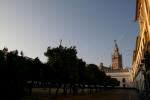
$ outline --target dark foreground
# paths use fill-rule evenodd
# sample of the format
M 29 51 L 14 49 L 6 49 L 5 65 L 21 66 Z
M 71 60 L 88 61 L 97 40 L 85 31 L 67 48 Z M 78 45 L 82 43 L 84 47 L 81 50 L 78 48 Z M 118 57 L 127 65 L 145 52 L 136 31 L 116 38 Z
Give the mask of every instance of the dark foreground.
M 60 96 L 54 97 L 56 96 L 41 95 L 37 96 L 36 94 L 36 96 L 26 97 L 23 99 L 21 100 L 149 100 L 147 97 L 147 99 L 143 96 L 138 94 L 136 90 L 128 89 L 109 89 L 111 90 L 107 90 L 101 91 L 98 93 L 91 95 L 81 95 L 73 96 L 69 96 L 63 97 L 65 96 Z

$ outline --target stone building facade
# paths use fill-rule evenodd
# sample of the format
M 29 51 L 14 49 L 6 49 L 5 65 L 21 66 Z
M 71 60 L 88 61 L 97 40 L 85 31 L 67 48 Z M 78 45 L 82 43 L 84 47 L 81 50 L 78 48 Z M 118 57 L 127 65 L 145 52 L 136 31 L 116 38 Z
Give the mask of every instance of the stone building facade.
M 139 33 L 136 39 L 135 49 L 133 53 L 132 66 L 132 70 L 131 70 L 133 78 L 135 88 L 136 88 L 141 92 L 146 92 L 150 91 L 150 59 L 150 41 L 150 0 L 136 0 L 136 15 L 135 19 L 139 24 Z

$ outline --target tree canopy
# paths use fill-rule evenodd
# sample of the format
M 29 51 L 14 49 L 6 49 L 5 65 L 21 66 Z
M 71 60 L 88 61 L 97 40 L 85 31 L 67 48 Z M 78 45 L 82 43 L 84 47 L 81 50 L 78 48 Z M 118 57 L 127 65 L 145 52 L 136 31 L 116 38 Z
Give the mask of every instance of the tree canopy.
M 20 52 L 20 56 L 18 50 L 10 51 L 10 53 L 6 47 L 2 50 L 0 50 L 0 71 L 1 76 L 5 76 L 5 79 L 4 77 L 0 78 L 3 79 L 1 83 L 0 84 L 2 91 L 4 91 L 3 93 L 9 97 L 15 97 L 16 100 L 20 98 L 24 93 L 24 88 L 28 86 L 31 92 L 33 86 L 35 86 L 34 81 L 38 81 L 43 83 L 37 86 L 40 86 L 46 84 L 46 82 L 50 82 L 51 83 L 49 87 L 54 86 L 57 88 L 57 93 L 59 89 L 62 85 L 64 88 L 64 93 L 65 95 L 67 90 L 66 87 L 69 86 L 71 91 L 72 88 L 75 94 L 76 87 L 81 87 L 79 86 L 85 87 L 85 85 L 92 85 L 99 86 L 97 85 L 104 86 L 115 86 L 119 85 L 118 81 L 108 76 L 98 68 L 98 66 L 94 64 L 88 64 L 80 58 L 77 57 L 77 51 L 75 46 L 67 47 L 65 47 L 61 45 L 57 46 L 59 47 L 53 47 L 55 48 L 48 47 L 46 52 L 43 54 L 48 58 L 47 63 L 42 63 L 37 56 L 35 59 L 28 57 L 24 56 L 23 51 Z M 16 91 L 11 91 L 14 90 Z

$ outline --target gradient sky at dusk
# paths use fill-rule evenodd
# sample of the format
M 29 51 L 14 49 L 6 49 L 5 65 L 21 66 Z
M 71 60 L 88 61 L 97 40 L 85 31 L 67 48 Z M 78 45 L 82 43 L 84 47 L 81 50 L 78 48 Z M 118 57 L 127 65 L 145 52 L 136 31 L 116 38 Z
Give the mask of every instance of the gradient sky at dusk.
M 135 22 L 135 16 L 136 0 L 0 0 L 0 49 L 2 49 L 6 46 L 9 50 L 13 50 L 18 49 L 18 51 L 23 51 L 25 56 L 28 56 L 34 58 L 38 56 L 42 62 L 46 62 L 47 58 L 44 55 L 45 50 L 46 52 L 48 46 L 55 47 L 59 45 L 59 42 L 62 38 L 62 45 L 69 47 L 72 46 L 76 46 L 78 53 L 78 57 L 81 58 L 88 63 L 93 63 L 99 65 L 100 62 L 102 62 L 106 65 L 111 65 L 111 55 L 113 48 L 113 41 L 117 39 L 117 42 L 123 57 L 123 66 L 130 66 L 132 59 L 133 51 L 135 47 L 135 40 L 138 33 L 139 29 L 137 22 Z

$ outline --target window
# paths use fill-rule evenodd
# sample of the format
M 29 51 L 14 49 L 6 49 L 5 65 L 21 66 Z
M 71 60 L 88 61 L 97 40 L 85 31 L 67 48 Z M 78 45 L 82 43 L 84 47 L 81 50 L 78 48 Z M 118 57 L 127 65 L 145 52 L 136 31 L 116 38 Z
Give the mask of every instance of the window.
M 123 84 L 123 88 L 126 88 L 126 86 L 127 85 Z
M 125 78 L 124 79 L 123 77 L 122 82 L 125 82 Z

